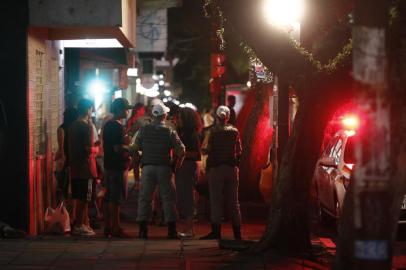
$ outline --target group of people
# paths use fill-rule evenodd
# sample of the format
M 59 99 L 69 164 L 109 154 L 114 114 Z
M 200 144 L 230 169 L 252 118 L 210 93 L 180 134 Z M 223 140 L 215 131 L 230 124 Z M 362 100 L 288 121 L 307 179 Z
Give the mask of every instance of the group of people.
M 238 169 L 241 152 L 241 145 L 238 130 L 232 125 L 228 124 L 230 117 L 230 108 L 221 105 L 217 108 L 213 125 L 202 136 L 202 121 L 199 114 L 191 108 L 171 109 L 159 101 L 155 101 L 147 111 L 141 103 L 131 107 L 125 98 L 116 98 L 111 105 L 112 116 L 102 125 L 99 141 L 96 129 L 91 119 L 92 109 L 92 102 L 86 99 L 80 100 L 76 109 L 66 109 L 64 116 L 64 122 L 58 130 L 59 147 L 56 158 L 63 161 L 58 179 L 58 185 L 64 198 L 67 198 L 67 188 L 70 178 L 71 198 L 76 201 L 74 213 L 75 222 L 71 233 L 78 235 L 95 235 L 89 223 L 88 212 L 88 203 L 91 199 L 94 188 L 94 180 L 98 175 L 95 157 L 102 148 L 103 156 L 103 185 L 105 189 L 104 200 L 104 236 L 129 237 L 122 228 L 120 222 L 120 207 L 127 198 L 127 178 L 129 170 L 134 169 L 134 176 L 136 181 L 141 170 L 138 200 L 137 219 L 139 225 L 138 238 L 148 239 L 148 224 L 151 218 L 154 194 L 158 192 L 162 205 L 163 213 L 168 229 L 167 238 L 195 237 L 193 226 L 195 203 L 193 190 L 199 176 L 199 163 L 202 155 L 207 155 L 206 172 L 208 182 L 212 231 L 200 239 L 221 239 L 221 225 L 223 216 L 224 198 L 233 228 L 235 239 L 241 239 L 241 216 L 238 197 Z M 182 220 L 183 228 L 178 234 L 176 223 L 178 219 Z M 127 121 L 129 110 L 133 110 L 131 117 Z

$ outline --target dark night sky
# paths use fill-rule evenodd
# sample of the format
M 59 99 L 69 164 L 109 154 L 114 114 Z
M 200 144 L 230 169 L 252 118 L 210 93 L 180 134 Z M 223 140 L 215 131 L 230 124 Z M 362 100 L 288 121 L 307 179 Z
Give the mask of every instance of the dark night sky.
M 181 8 L 172 8 L 168 10 L 169 28 L 168 57 L 177 57 L 181 60 L 175 68 L 175 82 L 183 87 L 183 91 L 182 100 L 196 104 L 200 109 L 209 102 L 209 84 L 208 84 L 210 73 L 210 49 L 211 43 L 210 38 L 211 24 L 210 19 L 205 17 L 203 6 L 203 1 L 199 0 L 185 0 Z

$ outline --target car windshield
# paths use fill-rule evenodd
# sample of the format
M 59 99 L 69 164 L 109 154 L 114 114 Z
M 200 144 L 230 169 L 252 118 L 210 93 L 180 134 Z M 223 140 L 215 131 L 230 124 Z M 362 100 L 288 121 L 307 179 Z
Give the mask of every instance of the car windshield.
M 355 164 L 354 142 L 353 137 L 348 137 L 345 147 L 344 158 L 344 163 L 349 164 Z

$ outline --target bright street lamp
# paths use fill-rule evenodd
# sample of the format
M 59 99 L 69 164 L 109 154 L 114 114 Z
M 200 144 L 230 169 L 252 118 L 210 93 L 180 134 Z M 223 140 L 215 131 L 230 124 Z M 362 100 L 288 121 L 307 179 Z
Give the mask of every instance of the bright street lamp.
M 294 24 L 299 23 L 303 15 L 304 11 L 304 7 L 303 0 L 264 0 L 262 9 L 265 17 L 267 21 L 271 24 L 275 24 L 279 26 L 291 26 Z
M 102 80 L 96 79 L 95 79 L 91 81 L 88 86 L 88 92 L 94 99 L 95 105 L 95 109 L 98 110 L 103 101 L 104 95 L 108 92 L 106 84 Z

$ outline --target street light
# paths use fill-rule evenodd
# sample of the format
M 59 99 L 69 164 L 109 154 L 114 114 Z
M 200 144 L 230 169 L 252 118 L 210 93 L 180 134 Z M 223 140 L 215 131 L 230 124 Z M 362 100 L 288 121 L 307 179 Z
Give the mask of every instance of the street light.
M 98 110 L 103 101 L 104 95 L 108 92 L 106 84 L 102 80 L 98 79 L 95 79 L 91 81 L 88 86 L 88 92 L 94 99 L 96 112 Z
M 298 43 L 300 43 L 300 23 L 304 14 L 304 0 L 263 0 L 261 7 L 263 16 L 266 21 L 274 27 L 278 27 L 284 31 L 293 39 Z M 274 81 L 275 89 L 271 97 L 269 103 L 273 105 L 269 107 L 271 118 L 271 124 L 276 123 L 275 135 L 277 139 L 275 145 L 272 147 L 276 148 L 278 153 L 276 163 L 280 163 L 280 149 L 282 149 L 286 146 L 287 140 L 290 134 L 290 126 L 293 121 L 289 121 L 290 116 L 292 119 L 293 112 L 296 108 L 290 106 L 289 90 L 289 86 L 288 82 L 283 82 L 281 83 L 277 76 L 279 74 L 275 74 Z M 280 85 L 284 88 L 279 89 Z
M 303 15 L 304 11 L 304 7 L 303 0 L 264 0 L 262 9 L 264 15 L 266 19 L 270 24 L 274 24 L 280 26 L 291 26 L 296 23 L 299 23 Z

